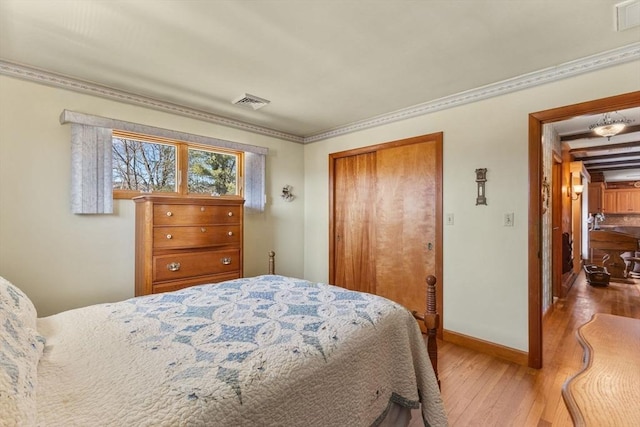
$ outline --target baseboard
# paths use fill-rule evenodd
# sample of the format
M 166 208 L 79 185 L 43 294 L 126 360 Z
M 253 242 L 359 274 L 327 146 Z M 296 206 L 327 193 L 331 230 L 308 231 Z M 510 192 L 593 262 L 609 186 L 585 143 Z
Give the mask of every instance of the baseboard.
M 528 352 L 525 352 L 465 335 L 459 333 L 446 330 L 443 330 L 443 341 L 448 342 L 468 348 L 473 350 L 479 352 L 503 359 L 524 366 L 528 366 Z

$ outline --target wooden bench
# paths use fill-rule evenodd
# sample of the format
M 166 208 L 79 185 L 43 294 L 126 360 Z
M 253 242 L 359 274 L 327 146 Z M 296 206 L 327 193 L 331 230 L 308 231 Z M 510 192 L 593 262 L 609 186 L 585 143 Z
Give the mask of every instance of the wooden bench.
M 578 339 L 584 350 L 583 369 L 564 384 L 562 394 L 575 426 L 617 426 L 640 426 L 640 319 L 630 318 L 608 314 L 596 313 L 590 321 L 580 327 L 578 331 Z

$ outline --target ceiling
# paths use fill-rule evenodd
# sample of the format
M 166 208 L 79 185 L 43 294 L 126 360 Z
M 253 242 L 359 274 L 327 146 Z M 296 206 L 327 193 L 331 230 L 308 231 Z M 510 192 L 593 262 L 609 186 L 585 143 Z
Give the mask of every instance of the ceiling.
M 564 149 L 568 150 L 573 160 L 582 161 L 585 167 L 592 176 L 599 173 L 604 175 L 605 182 L 628 181 L 640 181 L 640 107 L 610 113 L 613 119 L 621 119 L 630 121 L 627 126 L 620 134 L 608 138 L 599 136 L 589 129 L 589 126 L 602 120 L 603 114 L 581 116 L 553 124 L 560 137 Z
M 364 121 L 377 124 L 381 117 L 406 117 L 405 110 L 484 88 L 489 93 L 495 84 L 541 73 L 606 52 L 640 44 L 640 0 L 624 1 L 631 6 L 623 17 L 633 24 L 629 29 L 616 31 L 616 6 L 623 0 L 532 0 L 526 1 L 480 0 L 385 1 L 275 0 L 106 1 L 100 0 L 0 0 L 0 65 L 10 64 L 49 73 L 50 79 L 78 88 L 93 88 L 94 93 L 111 94 L 123 100 L 138 98 L 151 107 L 158 101 L 178 112 L 184 109 L 231 123 L 241 123 L 257 132 L 272 131 L 299 142 L 309 142 L 340 129 L 355 128 Z M 561 135 L 585 132 L 592 118 L 580 118 L 556 124 Z M 271 101 L 258 111 L 231 103 L 247 93 Z M 580 149 L 609 140 L 586 138 L 569 142 L 571 149 Z M 638 142 L 638 133 L 614 137 L 609 143 Z M 637 126 L 640 122 L 637 111 L 627 112 Z M 601 152 L 585 151 L 574 155 L 595 157 Z M 35 74 L 21 70 L 23 76 Z

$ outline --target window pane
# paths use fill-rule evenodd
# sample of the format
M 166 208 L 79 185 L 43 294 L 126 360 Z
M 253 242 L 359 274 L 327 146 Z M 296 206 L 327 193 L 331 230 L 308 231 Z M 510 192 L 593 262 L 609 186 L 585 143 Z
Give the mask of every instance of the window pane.
M 189 148 L 188 153 L 189 158 L 188 165 L 188 193 L 204 193 L 216 196 L 223 195 L 237 195 L 237 156 L 233 154 L 221 153 Z
M 176 146 L 157 143 L 143 142 L 121 138 L 113 138 L 113 190 L 136 190 L 144 192 L 176 192 Z

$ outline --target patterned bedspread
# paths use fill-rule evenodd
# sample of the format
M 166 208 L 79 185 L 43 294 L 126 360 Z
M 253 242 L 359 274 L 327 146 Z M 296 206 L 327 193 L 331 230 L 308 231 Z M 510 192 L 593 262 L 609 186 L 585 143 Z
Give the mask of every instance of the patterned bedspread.
M 422 397 L 422 415 L 428 425 L 446 425 L 446 418 L 435 379 L 418 326 L 410 313 L 402 307 L 383 298 L 328 285 L 280 276 L 259 276 L 210 285 L 198 286 L 175 292 L 135 298 L 121 302 L 76 309 L 38 320 L 38 331 L 47 341 L 38 368 L 37 408 L 39 425 L 216 426 L 368 426 L 380 423 L 392 403 L 416 409 Z

